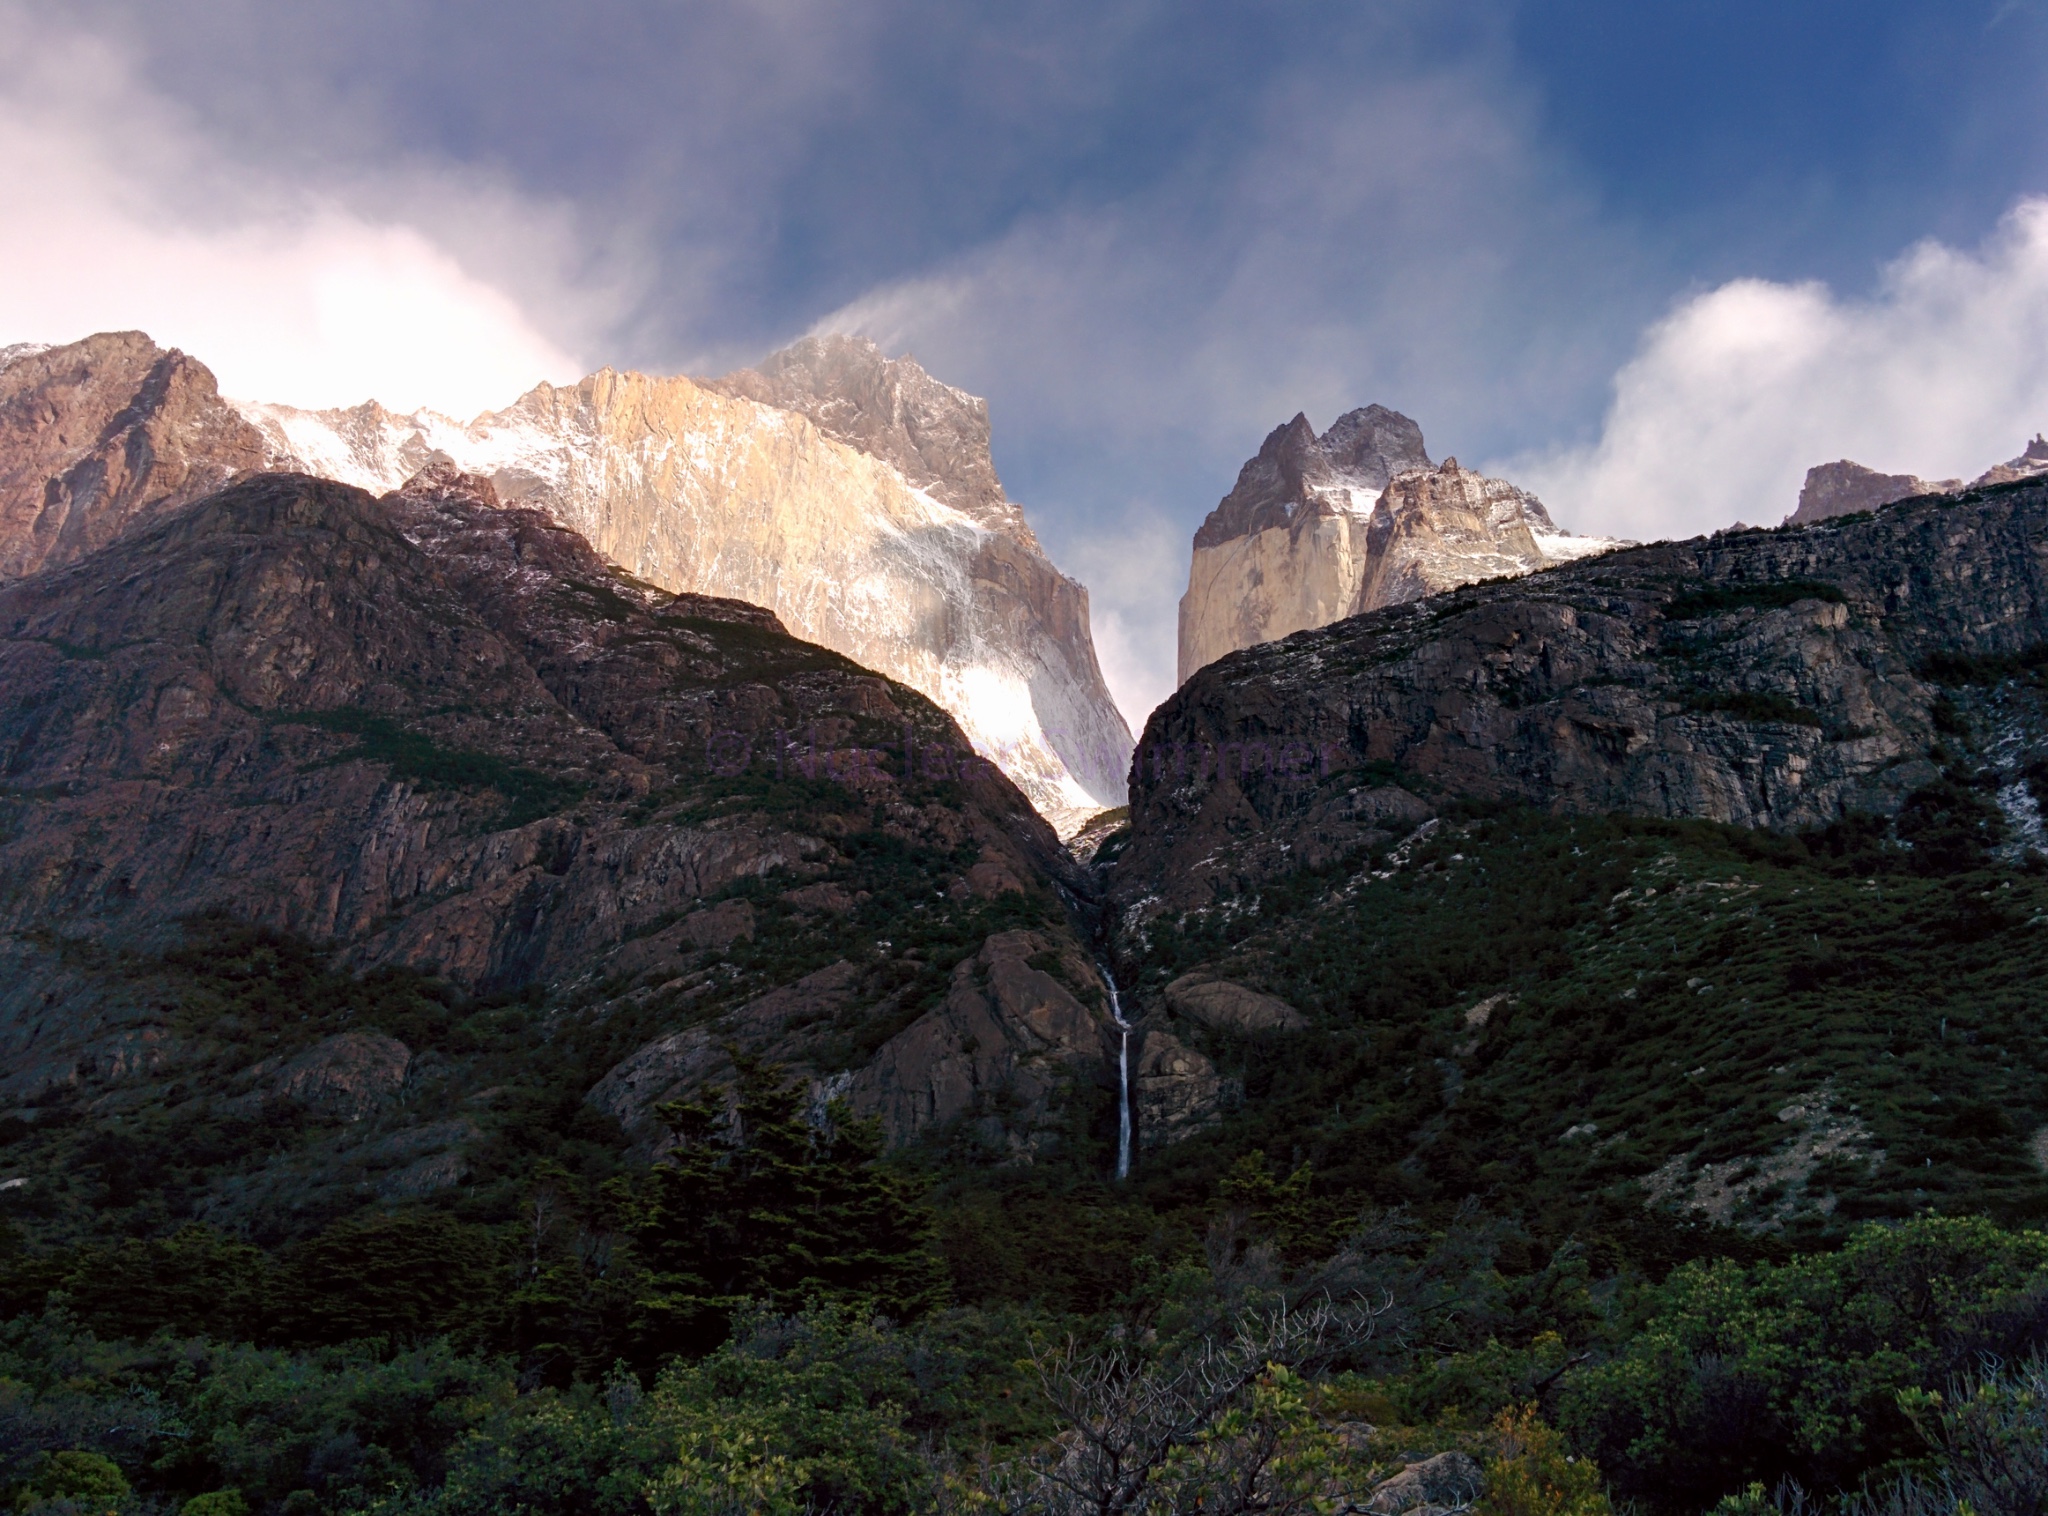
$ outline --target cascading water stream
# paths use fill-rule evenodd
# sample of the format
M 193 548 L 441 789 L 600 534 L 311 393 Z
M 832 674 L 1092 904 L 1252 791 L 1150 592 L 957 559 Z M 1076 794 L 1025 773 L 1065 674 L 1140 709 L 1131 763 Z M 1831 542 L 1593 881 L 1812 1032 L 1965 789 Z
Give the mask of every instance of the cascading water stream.
M 1111 1015 L 1120 1032 L 1119 1071 L 1119 1139 L 1116 1178 L 1121 1181 L 1128 1177 L 1132 1149 L 1133 1125 L 1130 1101 L 1130 1081 L 1128 1065 L 1129 1025 L 1122 1016 L 1118 991 L 1113 974 L 1106 964 L 1097 964 L 1108 992 Z

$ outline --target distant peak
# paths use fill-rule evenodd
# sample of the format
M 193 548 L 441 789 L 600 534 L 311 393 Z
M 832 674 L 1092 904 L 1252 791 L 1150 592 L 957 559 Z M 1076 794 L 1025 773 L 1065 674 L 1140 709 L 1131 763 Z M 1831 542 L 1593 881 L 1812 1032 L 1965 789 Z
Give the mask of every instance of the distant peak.
M 1320 437 L 1303 411 L 1268 434 L 1257 454 L 1241 468 L 1236 484 L 1204 522 L 1195 539 L 1196 547 L 1210 546 L 1290 522 L 1313 490 L 1335 486 L 1381 492 L 1396 475 L 1431 466 L 1419 425 L 1405 415 L 1376 403 L 1343 414 Z

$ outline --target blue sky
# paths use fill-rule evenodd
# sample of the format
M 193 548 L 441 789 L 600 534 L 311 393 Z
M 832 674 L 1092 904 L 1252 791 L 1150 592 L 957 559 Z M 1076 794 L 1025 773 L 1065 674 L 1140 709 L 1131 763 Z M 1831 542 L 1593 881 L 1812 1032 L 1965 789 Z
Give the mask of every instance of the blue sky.
M 1754 3 L 1054 0 L 982 5 L 816 0 L 488 0 L 73 0 L 62 18 L 0 0 L 0 151 L 30 186 L 0 223 L 0 342 L 138 323 L 214 362 L 229 389 L 326 404 L 372 389 L 392 403 L 501 404 L 532 381 L 602 364 L 719 372 L 818 326 L 862 329 L 992 402 L 998 466 L 1061 564 L 1093 589 L 1103 654 L 1134 724 L 1171 679 L 1173 614 L 1191 532 L 1271 425 L 1378 400 L 1416 416 L 1433 446 L 1536 484 L 1566 525 L 1656 536 L 1784 515 L 1805 464 L 1844 454 L 1928 474 L 1981 469 L 2048 420 L 2048 224 L 2029 209 L 2048 188 L 2048 18 L 2034 1 Z

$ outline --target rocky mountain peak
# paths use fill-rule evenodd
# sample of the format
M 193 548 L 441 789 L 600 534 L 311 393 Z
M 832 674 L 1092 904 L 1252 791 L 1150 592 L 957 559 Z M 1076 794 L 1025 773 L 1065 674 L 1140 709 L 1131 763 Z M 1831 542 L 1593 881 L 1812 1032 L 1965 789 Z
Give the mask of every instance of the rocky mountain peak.
M 2048 472 L 2048 439 L 2038 433 L 2018 456 L 1992 467 L 1971 483 L 1976 487 L 2010 482 L 2035 477 Z
M 1396 475 L 1414 469 L 1428 469 L 1430 463 L 1420 426 L 1403 414 L 1375 404 L 1346 413 L 1332 424 L 1320 440 L 1320 448 L 1336 470 L 1371 486 L 1383 488 Z
M 1888 475 L 1845 459 L 1809 468 L 1796 507 L 1785 524 L 1797 525 L 1870 510 L 1903 499 L 1960 489 L 1962 480 L 1927 481 L 1910 474 Z
M 1235 485 L 1203 523 L 1194 540 L 1197 548 L 1213 546 L 1296 521 L 1303 507 L 1316 508 L 1320 491 L 1340 489 L 1376 495 L 1398 473 L 1430 466 L 1420 427 L 1407 416 L 1376 404 L 1345 413 L 1320 437 L 1302 412 L 1267 435 L 1257 454 L 1242 467 Z
M 204 365 L 175 349 L 162 349 L 142 332 L 105 332 L 61 347 L 12 346 L 0 371 L 0 579 L 66 563 L 110 541 L 138 517 L 216 490 L 239 472 L 263 466 L 265 450 L 261 436 L 220 397 L 214 378 Z
M 808 336 L 768 356 L 757 367 L 697 382 L 712 390 L 805 415 L 828 436 L 892 464 L 911 483 L 987 527 L 1037 544 L 1019 509 L 1006 498 L 990 453 L 991 428 L 986 400 L 933 379 L 910 355 L 889 359 L 871 338 L 842 334 Z
M 453 500 L 476 506 L 495 509 L 503 507 L 494 481 L 485 476 L 466 472 L 443 453 L 435 456 L 395 492 L 395 499 L 406 502 L 430 503 Z
M 1302 414 L 1271 433 L 1194 537 L 1189 589 L 1180 606 L 1179 678 L 1230 652 L 1476 580 L 1522 574 L 1615 546 L 1607 539 L 1574 536 L 1559 529 L 1539 499 L 1511 484 L 1464 468 L 1453 456 L 1432 467 L 1419 425 L 1403 414 L 1375 405 L 1350 411 L 1319 437 Z
M 1865 512 L 1921 495 L 1954 493 L 1966 487 L 1962 478 L 1930 480 L 1911 474 L 1886 474 L 1848 459 L 1843 459 L 1809 468 L 1794 511 L 1785 518 L 1785 525 L 1804 525 L 1841 516 Z M 1971 489 L 2010 483 L 2048 474 L 2048 437 L 2038 433 L 2015 458 L 1994 465 L 1968 483 Z

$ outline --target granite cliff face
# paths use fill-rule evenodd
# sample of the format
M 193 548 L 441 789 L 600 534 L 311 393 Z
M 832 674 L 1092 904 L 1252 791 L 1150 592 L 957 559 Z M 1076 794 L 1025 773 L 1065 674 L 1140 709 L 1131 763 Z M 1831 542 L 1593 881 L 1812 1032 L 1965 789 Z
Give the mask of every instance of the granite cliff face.
M 1153 715 L 1132 766 L 1132 830 L 1112 873 L 1112 895 L 1129 930 L 1155 913 L 1208 905 L 1271 878 L 1414 832 L 1447 796 L 1516 801 L 1562 813 L 1695 817 L 1750 826 L 1810 828 L 1856 812 L 1887 814 L 1937 776 L 1936 688 L 1917 673 L 1926 659 L 2013 656 L 2048 641 L 2048 487 L 2022 484 L 1903 504 L 1871 516 L 1624 550 L 1522 582 L 1469 587 L 1251 648 L 1203 669 Z M 2048 736 L 2015 706 L 1996 761 L 2016 773 Z M 2040 827 L 2023 784 L 2000 792 L 2021 830 Z
M 1194 537 L 1189 588 L 1179 605 L 1179 680 L 1230 652 L 1479 579 L 1521 574 L 1614 547 L 1608 540 L 1561 533 L 1537 498 L 1508 483 L 1464 471 L 1453 458 L 1432 468 L 1416 423 L 1378 405 L 1347 413 L 1320 437 L 1302 414 L 1274 431 Z
M 285 1102 L 330 1123 L 292 1161 L 299 1199 L 386 1155 L 374 1184 L 452 1184 L 492 1126 L 473 1060 L 352 1031 L 237 1072 L 221 1030 L 157 986 L 208 921 L 329 945 L 348 969 L 432 971 L 463 994 L 525 995 L 556 1046 L 544 1058 L 558 1072 L 589 1058 L 595 1107 L 640 1123 L 646 1106 L 610 1093 L 652 1079 L 673 1094 L 729 1068 L 688 1048 L 744 1045 L 848 1095 L 900 1140 L 954 1121 L 981 1122 L 996 1147 L 1026 1157 L 1054 1141 L 1054 1096 L 1108 1077 L 1100 985 L 1054 893 L 1072 870 L 1048 826 L 944 713 L 917 692 L 786 633 L 771 612 L 739 602 L 659 591 L 621 575 L 543 512 L 500 506 L 490 483 L 442 464 L 383 498 L 298 474 L 263 474 L 137 525 L 101 551 L 0 587 L 0 1069 L 0 1097 L 32 1123 L 42 1107 L 157 1110 L 165 1100 Z M 280 1185 L 257 1176 L 218 1205 L 257 1205 Z
M 508 408 L 464 424 L 427 412 L 400 417 L 375 404 L 324 412 L 222 401 L 202 365 L 131 332 L 13 357 L 0 372 L 0 574 L 65 563 L 157 510 L 198 497 L 247 469 L 304 471 L 381 493 L 396 489 L 437 456 L 491 480 L 504 501 L 542 510 L 584 536 L 611 562 L 659 588 L 745 600 L 772 609 L 791 630 L 916 687 L 954 713 L 973 740 L 1062 827 L 1120 801 L 1131 738 L 1102 681 L 1090 633 L 1086 591 L 1052 566 L 992 469 L 986 405 L 855 338 L 809 339 L 752 370 L 716 382 L 603 371 L 572 387 L 539 386 Z
M 1118 804 L 1131 740 L 1096 665 L 1085 589 L 1053 568 L 993 472 L 985 402 L 938 383 L 909 359 L 887 360 L 870 341 L 842 337 L 806 340 L 754 369 L 715 382 L 602 371 L 567 389 L 541 384 L 507 408 L 462 424 L 426 412 L 400 417 L 373 405 L 320 414 L 261 404 L 243 407 L 270 447 L 270 466 L 302 469 L 376 490 L 392 489 L 435 454 L 492 480 L 506 499 L 546 511 L 627 571 L 660 587 L 743 599 L 772 609 L 791 630 L 901 680 L 938 701 L 1056 824 L 1068 829 L 1094 810 Z

